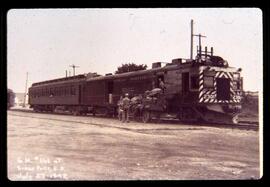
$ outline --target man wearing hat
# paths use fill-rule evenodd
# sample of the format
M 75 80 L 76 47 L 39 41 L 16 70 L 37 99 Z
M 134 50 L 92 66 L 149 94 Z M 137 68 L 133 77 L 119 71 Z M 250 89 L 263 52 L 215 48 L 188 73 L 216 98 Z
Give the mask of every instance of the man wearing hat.
M 123 113 L 122 122 L 126 122 L 129 123 L 129 115 L 130 101 L 128 93 L 126 93 L 125 96 L 122 101 L 123 109 Z

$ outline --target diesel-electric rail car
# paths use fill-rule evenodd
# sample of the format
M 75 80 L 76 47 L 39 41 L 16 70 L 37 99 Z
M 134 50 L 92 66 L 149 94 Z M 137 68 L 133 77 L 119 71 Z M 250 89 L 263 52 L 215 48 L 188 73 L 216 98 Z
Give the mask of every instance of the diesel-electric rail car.
M 205 51 L 198 50 L 196 58 L 188 60 L 180 59 L 173 59 L 171 63 L 167 63 L 164 67 L 161 62 L 153 63 L 152 69 L 138 71 L 119 74 L 110 74 L 103 76 L 93 73 L 68 77 L 35 83 L 29 89 L 29 105 L 36 111 L 44 111 L 67 110 L 77 115 L 91 113 L 101 113 L 109 115 L 116 115 L 117 111 L 117 103 L 121 95 L 128 93 L 131 97 L 139 94 L 143 94 L 148 90 L 158 87 L 158 79 L 162 79 L 166 87 L 164 94 L 166 101 L 166 109 L 163 113 L 176 114 L 179 119 L 188 121 L 201 120 L 212 122 L 230 122 L 237 123 L 237 117 L 241 110 L 241 102 L 243 86 L 243 79 L 241 76 L 241 68 L 230 67 L 227 61 L 218 56 L 214 56 L 212 48 L 210 54 L 206 47 Z

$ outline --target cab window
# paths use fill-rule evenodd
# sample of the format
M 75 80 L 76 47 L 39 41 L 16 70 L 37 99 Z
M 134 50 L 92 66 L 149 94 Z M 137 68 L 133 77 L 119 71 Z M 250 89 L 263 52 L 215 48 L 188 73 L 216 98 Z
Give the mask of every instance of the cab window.
M 214 77 L 210 76 L 204 76 L 204 82 L 203 80 L 204 84 L 204 87 L 209 88 L 213 88 L 214 86 Z
M 236 90 L 240 90 L 241 88 L 241 82 L 239 81 L 233 81 L 233 89 Z

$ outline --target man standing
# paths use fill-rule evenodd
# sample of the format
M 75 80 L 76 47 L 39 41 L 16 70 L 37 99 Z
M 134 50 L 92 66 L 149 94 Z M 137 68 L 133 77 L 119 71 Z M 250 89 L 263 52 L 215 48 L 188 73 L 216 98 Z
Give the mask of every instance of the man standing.
M 121 96 L 117 104 L 118 106 L 118 118 L 121 122 L 122 121 L 123 115 L 123 96 Z
M 128 124 L 129 122 L 129 112 L 130 104 L 130 100 L 128 96 L 129 96 L 127 92 L 125 95 L 125 96 L 122 101 L 123 107 L 123 113 L 122 122 L 125 122 L 125 120 Z
M 164 83 L 160 77 L 159 80 L 159 88 L 161 88 L 163 92 L 163 94 L 166 88 Z

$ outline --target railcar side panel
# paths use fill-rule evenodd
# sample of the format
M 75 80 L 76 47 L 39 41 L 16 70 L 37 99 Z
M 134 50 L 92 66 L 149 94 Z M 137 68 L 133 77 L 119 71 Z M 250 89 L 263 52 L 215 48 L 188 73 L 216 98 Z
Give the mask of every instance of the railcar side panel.
M 89 81 L 85 83 L 82 96 L 82 104 L 84 105 L 88 105 L 90 106 L 95 105 L 99 105 L 104 106 L 105 104 L 105 80 L 97 80 L 95 81 Z
M 47 86 L 42 87 L 42 86 L 36 87 L 38 88 L 33 87 L 29 89 L 29 93 L 30 97 L 29 102 L 30 105 L 78 105 L 80 104 L 79 100 L 80 96 L 80 91 L 79 89 L 80 85 L 78 82 L 77 84 L 73 83 L 71 84 L 62 84 Z

